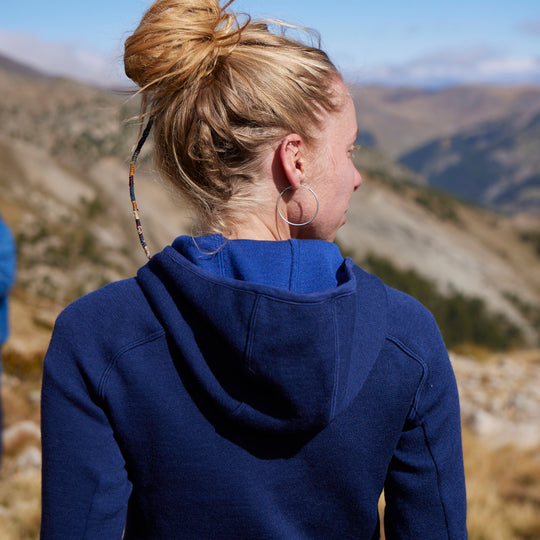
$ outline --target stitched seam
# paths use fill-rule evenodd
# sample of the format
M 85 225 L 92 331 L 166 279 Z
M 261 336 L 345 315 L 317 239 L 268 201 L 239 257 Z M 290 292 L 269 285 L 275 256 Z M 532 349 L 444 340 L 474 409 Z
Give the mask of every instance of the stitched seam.
M 260 297 L 256 297 L 251 313 L 248 333 L 248 337 L 245 355 L 246 357 L 248 368 L 250 372 L 253 372 L 252 365 L 252 352 L 254 339 L 255 327 L 255 322 L 258 312 L 259 305 L 260 301 Z
M 419 416 L 418 411 L 418 404 L 420 399 L 420 395 L 428 378 L 429 370 L 428 366 L 419 355 L 418 355 L 394 336 L 388 335 L 386 339 L 392 343 L 400 349 L 408 356 L 415 361 L 421 366 L 423 372 L 414 397 L 411 407 L 411 410 L 417 418 Z
M 91 503 L 85 521 L 83 537 L 85 539 L 88 531 L 88 525 L 90 517 L 92 514 L 92 510 L 94 506 L 94 502 L 96 497 L 96 493 L 98 489 L 98 483 L 95 483 L 94 488 L 93 494 L 91 499 Z
M 292 263 L 290 267 L 289 278 L 289 290 L 293 290 L 292 289 L 296 274 L 294 265 L 295 259 L 294 244 L 293 246 L 292 240 L 288 242 L 290 249 L 291 257 L 291 261 Z
M 221 248 L 220 250 L 217 254 L 218 258 L 218 262 L 219 270 L 221 277 L 225 277 L 224 259 L 223 255 L 223 251 Z
M 340 354 L 338 332 L 338 326 L 337 319 L 336 306 L 335 301 L 332 305 L 332 314 L 334 334 L 334 349 L 335 353 L 334 378 L 334 385 L 332 394 L 330 414 L 330 420 L 334 417 L 336 406 L 339 381 Z
M 425 424 L 422 422 L 421 426 L 425 444 L 427 449 L 429 453 L 434 467 L 436 472 L 437 480 L 437 484 L 438 496 L 441 507 L 444 515 L 447 537 L 449 539 L 449 529 L 447 513 L 444 502 L 441 492 L 440 479 L 440 475 L 437 463 L 431 450 L 425 428 Z
M 165 335 L 165 329 L 161 329 L 145 337 L 134 341 L 123 346 L 112 358 L 102 375 L 98 388 L 98 395 L 102 400 L 105 396 L 105 387 L 114 368 L 120 357 L 127 352 L 142 345 L 156 340 Z

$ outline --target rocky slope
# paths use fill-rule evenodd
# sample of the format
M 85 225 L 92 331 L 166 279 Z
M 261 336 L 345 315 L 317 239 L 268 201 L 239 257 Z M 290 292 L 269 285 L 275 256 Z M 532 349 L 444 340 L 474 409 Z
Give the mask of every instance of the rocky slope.
M 388 259 L 403 270 L 412 269 L 436 283 L 440 291 L 448 293 L 456 291 L 465 295 L 482 298 L 492 310 L 505 314 L 526 333 L 531 344 L 537 343 L 538 331 L 524 315 L 526 305 L 535 310 L 540 304 L 540 260 L 534 245 L 523 240 L 525 231 L 538 230 L 539 220 L 533 217 L 505 218 L 480 209 L 464 205 L 453 199 L 410 186 L 388 182 L 374 177 L 367 180 L 353 198 L 348 214 L 348 221 L 338 234 L 339 243 L 361 260 L 371 252 Z

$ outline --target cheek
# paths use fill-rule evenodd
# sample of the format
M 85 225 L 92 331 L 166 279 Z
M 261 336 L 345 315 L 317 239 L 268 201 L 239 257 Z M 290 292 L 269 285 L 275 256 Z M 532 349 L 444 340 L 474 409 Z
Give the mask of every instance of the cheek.
M 336 159 L 334 150 L 327 146 L 320 148 L 313 163 L 313 172 L 316 178 L 323 182 L 329 182 L 334 177 L 336 172 L 339 167 L 339 163 Z

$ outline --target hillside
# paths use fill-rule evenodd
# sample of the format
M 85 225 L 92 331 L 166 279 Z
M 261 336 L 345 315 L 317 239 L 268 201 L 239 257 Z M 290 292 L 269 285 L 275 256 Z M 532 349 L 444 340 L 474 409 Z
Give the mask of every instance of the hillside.
M 15 74 L 21 75 L 27 78 L 44 78 L 45 75 L 31 67 L 22 64 L 0 53 L 0 71 L 6 71 Z
M 388 88 L 377 86 L 358 86 L 354 85 L 349 87 L 357 108 L 357 117 L 360 129 L 363 133 L 369 133 L 376 146 L 385 150 L 395 159 L 434 140 L 452 136 L 487 122 L 518 117 L 531 117 L 540 112 L 540 87 L 511 87 L 469 86 L 453 87 L 435 91 L 405 88 Z
M 399 161 L 416 181 L 448 192 L 466 201 L 507 213 L 527 212 L 540 215 L 540 87 L 515 88 L 509 87 L 460 87 L 434 91 L 406 89 L 388 89 L 377 87 L 351 87 L 356 104 L 359 126 L 367 147 L 374 147 Z
M 144 260 L 144 253 L 138 249 L 128 190 L 128 166 L 131 149 L 137 138 L 137 126 L 128 124 L 124 120 L 136 113 L 139 104 L 127 101 L 127 96 L 93 89 L 68 80 L 34 79 L 0 70 L 0 90 L 3 96 L 0 109 L 0 209 L 15 231 L 20 257 L 18 284 L 28 293 L 64 303 L 107 282 L 133 273 Z M 166 244 L 180 231 L 185 231 L 186 218 L 166 189 L 156 189 L 156 180 L 146 165 L 143 154 L 137 177 L 137 192 L 141 200 L 141 211 L 148 229 L 147 237 L 154 250 Z
M 402 271 L 411 270 L 435 283 L 439 291 L 447 295 L 459 293 L 469 297 L 482 298 L 493 312 L 502 313 L 523 330 L 532 344 L 538 340 L 538 316 L 540 304 L 540 258 L 535 244 L 530 242 L 527 233 L 538 230 L 540 219 L 531 217 L 507 218 L 476 208 L 465 205 L 450 197 L 411 185 L 392 182 L 380 177 L 370 177 L 352 200 L 347 223 L 338 234 L 338 242 L 360 262 L 372 253 L 391 262 Z M 534 318 L 528 317 L 534 311 Z
M 540 215 L 540 111 L 535 115 L 514 116 L 482 124 L 474 128 L 458 134 L 433 141 L 402 156 L 399 160 L 420 175 L 430 185 L 452 193 L 467 201 L 480 205 L 514 213 L 526 211 Z

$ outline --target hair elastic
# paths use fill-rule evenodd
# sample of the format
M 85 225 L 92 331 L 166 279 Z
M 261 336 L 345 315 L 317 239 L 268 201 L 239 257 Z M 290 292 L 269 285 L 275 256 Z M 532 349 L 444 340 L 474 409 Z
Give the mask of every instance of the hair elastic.
M 144 238 L 142 226 L 135 196 L 134 185 L 134 177 L 136 161 L 152 127 L 152 118 L 151 116 L 138 142 L 135 150 L 132 156 L 130 164 L 129 181 L 130 196 L 132 204 L 133 213 L 140 243 L 148 259 L 152 258 L 151 257 L 147 244 Z

